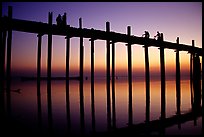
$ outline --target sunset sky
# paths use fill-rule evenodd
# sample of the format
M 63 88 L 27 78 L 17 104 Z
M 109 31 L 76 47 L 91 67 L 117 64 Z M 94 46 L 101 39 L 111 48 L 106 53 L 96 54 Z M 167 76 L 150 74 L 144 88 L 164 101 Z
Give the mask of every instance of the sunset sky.
M 67 23 L 74 27 L 79 27 L 79 19 L 81 16 L 83 23 L 83 28 L 92 28 L 100 30 L 105 30 L 107 21 L 109 21 L 111 31 L 127 34 L 127 26 L 131 26 L 131 34 L 141 37 L 145 30 L 149 31 L 151 39 L 156 35 L 156 31 L 161 31 L 164 35 L 164 41 L 176 42 L 176 38 L 180 37 L 180 43 L 190 45 L 192 44 L 192 40 L 195 40 L 196 47 L 202 47 L 202 2 L 65 2 L 19 2 L 15 3 L 13 2 L 7 3 L 3 2 L 3 16 L 7 14 L 8 6 L 13 6 L 13 18 L 27 20 L 42 22 L 48 22 L 48 12 L 53 12 L 53 23 L 56 24 L 56 19 L 57 15 L 67 13 Z M 27 75 L 36 76 L 37 48 L 37 34 L 33 34 L 13 31 L 12 48 L 12 75 L 18 76 Z M 52 76 L 65 76 L 65 56 L 66 49 L 65 42 L 65 37 L 59 36 L 53 36 L 52 65 Z M 105 76 L 106 72 L 106 41 L 97 40 L 95 43 L 95 75 Z M 132 45 L 132 68 L 134 76 L 140 76 L 144 75 L 144 59 L 144 48 L 140 45 Z M 127 48 L 124 43 L 116 43 L 116 75 L 127 75 Z M 71 38 L 70 76 L 77 76 L 79 72 L 79 38 Z M 150 47 L 149 50 L 149 56 L 151 75 L 155 75 L 160 73 L 160 61 L 158 48 Z M 175 74 L 175 54 L 174 50 L 165 49 L 165 56 L 166 74 Z M 84 39 L 84 69 L 85 73 L 84 76 L 90 75 L 90 43 L 89 39 Z M 190 54 L 183 51 L 180 54 L 180 59 L 182 74 L 186 74 L 189 73 Z M 47 60 L 47 36 L 44 34 L 42 45 L 42 69 L 43 76 L 46 76 Z

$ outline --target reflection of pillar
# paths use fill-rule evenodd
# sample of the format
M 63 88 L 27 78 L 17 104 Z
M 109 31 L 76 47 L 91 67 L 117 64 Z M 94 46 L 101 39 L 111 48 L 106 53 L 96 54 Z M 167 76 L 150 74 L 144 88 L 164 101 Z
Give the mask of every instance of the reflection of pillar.
M 132 66 L 131 51 L 131 45 L 130 41 L 127 45 L 128 57 L 128 76 L 129 90 L 129 125 L 132 125 L 133 124 L 132 111 Z M 131 34 L 131 29 L 129 25 L 127 28 L 127 35 L 130 36 Z
M 110 41 L 109 39 L 111 38 L 108 38 L 107 41 L 107 117 L 108 131 L 111 127 L 111 109 L 110 104 L 111 106 L 110 101 Z M 106 32 L 110 32 L 110 23 L 108 22 L 106 22 Z
M 49 12 L 48 22 L 49 26 L 48 41 L 48 55 L 47 70 L 47 78 L 50 79 L 51 79 L 51 64 L 52 50 L 52 12 Z
M 53 131 L 52 127 L 53 129 L 52 122 L 52 106 L 51 91 L 51 79 L 48 79 L 47 82 L 47 97 L 48 111 L 48 134 L 52 135 L 52 129 Z
M 113 128 L 116 128 L 116 116 L 115 101 L 115 43 L 116 42 L 112 41 L 112 107 L 113 115 L 112 113 L 113 122 L 112 120 L 113 124 Z
M 42 129 L 42 115 L 41 102 L 41 98 L 40 85 L 40 80 L 37 80 L 37 99 L 38 113 L 38 123 L 39 133 L 41 133 Z
M 144 46 L 145 50 L 145 70 L 146 74 L 145 72 L 146 78 L 146 122 L 149 123 L 150 117 L 150 82 L 149 78 L 150 80 L 149 75 L 149 62 L 148 49 L 148 45 L 146 45 Z
M 92 129 L 94 133 L 95 131 L 95 106 L 94 103 L 95 105 L 94 96 L 95 96 L 94 93 L 94 39 L 91 39 L 91 102 L 92 116 Z
M 38 36 L 38 47 L 37 60 L 37 80 L 40 81 L 41 73 L 41 49 L 42 35 L 40 34 L 36 35 Z
M 83 135 L 85 127 L 84 118 L 84 103 L 83 88 L 83 79 L 80 79 L 80 121 L 81 125 L 80 123 L 81 128 L 81 132 Z
M 177 114 L 179 117 L 181 113 L 180 112 L 180 102 L 181 98 L 180 93 L 180 68 L 179 55 L 179 51 L 177 48 L 176 53 L 176 97 L 177 101 L 176 99 L 177 104 L 176 102 L 177 106 L 176 104 L 177 108 Z M 178 124 L 178 128 L 180 129 L 181 128 L 181 124 L 179 122 Z M 177 37 L 177 44 L 179 44 L 179 37 Z
M 83 79 L 83 52 L 84 48 L 83 43 L 83 37 L 80 36 L 80 79 L 84 80 Z M 82 29 L 82 18 L 80 18 L 79 21 L 79 28 Z

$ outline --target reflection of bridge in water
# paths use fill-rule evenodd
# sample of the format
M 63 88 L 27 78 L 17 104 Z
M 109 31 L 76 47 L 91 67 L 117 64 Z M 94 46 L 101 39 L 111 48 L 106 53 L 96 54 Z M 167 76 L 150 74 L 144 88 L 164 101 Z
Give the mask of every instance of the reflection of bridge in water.
M 7 112 L 9 117 L 10 109 L 10 91 L 11 69 L 11 57 L 12 35 L 12 30 L 37 34 L 38 39 L 37 68 L 37 76 L 38 90 L 37 88 L 38 104 L 39 120 L 41 120 L 41 99 L 40 95 L 41 63 L 41 44 L 43 35 L 48 35 L 48 47 L 47 70 L 47 94 L 49 131 L 52 131 L 52 111 L 51 88 L 51 71 L 52 49 L 52 35 L 58 35 L 65 36 L 66 40 L 66 81 L 67 119 L 68 127 L 70 127 L 70 119 L 69 92 L 69 67 L 70 45 L 70 39 L 73 37 L 80 37 L 80 71 L 79 75 L 80 81 L 80 113 L 82 134 L 84 131 L 84 109 L 83 86 L 83 59 L 84 55 L 83 42 L 83 38 L 90 38 L 91 44 L 91 94 L 92 116 L 92 121 L 93 131 L 95 131 L 95 119 L 94 96 L 94 40 L 106 40 L 107 54 L 106 60 L 107 73 L 106 77 L 107 81 L 107 125 L 109 130 L 116 129 L 115 97 L 115 43 L 120 42 L 127 43 L 128 61 L 128 79 L 129 87 L 128 126 L 137 128 L 140 131 L 146 130 L 146 126 L 152 129 L 156 124 L 165 126 L 177 123 L 178 122 L 172 123 L 172 121 L 180 120 L 180 122 L 184 121 L 191 120 L 192 116 L 201 116 L 201 110 L 198 111 L 197 115 L 193 115 L 195 111 L 185 114 L 181 114 L 180 109 L 181 100 L 180 85 L 180 72 L 179 51 L 186 51 L 191 54 L 190 59 L 190 67 L 191 85 L 192 107 L 194 111 L 196 108 L 200 108 L 201 104 L 201 88 L 200 77 L 201 73 L 200 56 L 202 56 L 202 48 L 195 47 L 194 40 L 192 40 L 192 45 L 179 44 L 179 38 L 177 37 L 176 43 L 168 42 L 163 40 L 163 33 L 160 41 L 155 39 L 132 36 L 130 26 L 127 27 L 127 34 L 123 34 L 110 31 L 110 23 L 106 21 L 106 31 L 82 28 L 82 18 L 79 19 L 79 28 L 75 28 L 68 25 L 63 28 L 52 23 L 52 13 L 49 13 L 48 23 L 30 21 L 15 19 L 12 18 L 12 8 L 8 7 L 8 16 L 2 17 L 0 22 L 1 30 L 1 67 L 1 88 L 4 89 L 4 81 L 6 81 L 7 91 L 6 100 L 1 92 L 1 108 L 4 108 L 4 100 L 7 102 Z M 146 121 L 145 125 L 133 125 L 132 104 L 132 70 L 131 47 L 133 44 L 144 45 L 145 59 L 146 85 Z M 148 47 L 152 46 L 158 47 L 160 51 L 161 86 L 161 116 L 159 121 L 150 121 L 150 83 Z M 165 73 L 164 48 L 176 50 L 176 92 L 177 116 L 170 118 L 166 118 L 165 106 Z M 110 46 L 112 44 L 112 97 L 111 99 L 110 86 Z M 5 64 L 5 55 L 7 56 L 7 61 Z M 7 54 L 4 54 L 6 50 Z M 6 69 L 4 68 L 6 63 Z M 112 105 L 112 111 L 110 110 Z

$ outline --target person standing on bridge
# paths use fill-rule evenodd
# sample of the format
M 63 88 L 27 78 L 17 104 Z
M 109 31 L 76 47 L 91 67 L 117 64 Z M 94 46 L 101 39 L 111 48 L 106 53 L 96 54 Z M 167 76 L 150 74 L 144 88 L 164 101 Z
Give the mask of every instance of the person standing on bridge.
M 57 24 L 59 27 L 62 23 L 62 19 L 60 14 L 59 13 L 56 19 Z
M 66 19 L 67 21 L 66 16 L 66 11 L 62 17 L 62 23 L 64 27 L 67 25 Z
M 161 35 L 159 31 L 157 31 L 157 33 L 154 37 L 154 40 L 156 37 L 158 41 L 159 40 L 161 39 Z
M 149 38 L 150 36 L 149 32 L 148 31 L 144 31 L 146 32 L 142 35 L 142 37 L 145 36 L 145 38 Z

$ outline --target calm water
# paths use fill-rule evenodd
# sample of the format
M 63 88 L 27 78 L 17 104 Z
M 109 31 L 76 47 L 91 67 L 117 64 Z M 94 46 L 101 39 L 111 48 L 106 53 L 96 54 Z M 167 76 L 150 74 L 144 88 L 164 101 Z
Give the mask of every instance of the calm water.
M 96 79 L 94 83 L 94 102 L 91 93 L 91 83 L 89 79 L 84 81 L 83 86 L 83 90 L 80 90 L 80 86 L 79 81 L 71 80 L 69 83 L 69 90 L 66 87 L 66 81 L 51 81 L 51 95 L 49 99 L 49 89 L 47 89 L 47 81 L 41 81 L 40 86 L 40 91 L 37 87 L 37 81 L 13 81 L 11 84 L 11 90 L 20 89 L 20 93 L 10 91 L 10 106 L 8 105 L 6 93 L 5 94 L 5 111 L 6 115 L 11 121 L 12 125 L 7 126 L 6 130 L 11 131 L 16 128 L 15 132 L 20 134 L 24 132 L 32 134 L 38 133 L 44 135 L 50 134 L 63 135 L 89 135 L 95 132 L 104 132 L 110 129 L 108 127 L 109 124 L 113 125 L 115 124 L 116 128 L 123 128 L 128 126 L 129 120 L 129 91 L 128 80 L 124 78 L 122 79 L 115 79 L 115 108 L 113 111 L 112 88 L 112 84 L 110 84 L 110 103 L 108 106 L 106 80 L 104 79 Z M 146 122 L 146 83 L 142 80 L 133 80 L 132 87 L 132 122 L 134 125 Z M 184 123 L 178 124 L 165 128 L 165 135 L 202 135 L 202 118 L 201 116 L 193 120 L 189 120 Z M 158 120 L 161 116 L 161 84 L 160 80 L 151 80 L 150 83 L 150 116 L 149 114 L 150 121 Z M 167 118 L 175 116 L 177 111 L 176 98 L 176 81 L 170 80 L 166 82 L 166 107 L 165 112 Z M 188 113 L 191 109 L 191 89 L 189 80 L 181 80 L 181 101 L 180 106 L 181 110 L 181 114 Z M 69 100 L 66 97 L 66 91 L 69 91 Z M 159 131 L 154 131 L 149 134 L 159 134 Z M 113 120 L 113 112 L 115 112 L 115 122 Z M 109 113 L 107 107 L 107 105 L 111 110 Z M 111 121 L 107 118 L 111 115 Z M 37 91 L 41 93 L 37 96 Z M 7 109 L 10 109 L 10 113 L 8 113 Z

